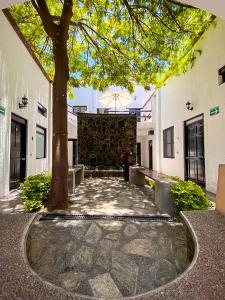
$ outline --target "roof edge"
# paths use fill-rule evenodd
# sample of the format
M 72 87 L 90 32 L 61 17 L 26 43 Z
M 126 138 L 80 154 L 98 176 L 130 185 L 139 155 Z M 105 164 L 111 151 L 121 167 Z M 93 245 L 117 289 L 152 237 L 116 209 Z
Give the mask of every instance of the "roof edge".
M 24 45 L 27 50 L 41 71 L 44 76 L 49 82 L 50 83 L 52 83 L 52 81 L 49 76 L 45 70 L 34 52 L 29 44 L 26 40 L 20 29 L 16 23 L 9 10 L 8 8 L 2 10 L 3 12 L 3 13 L 14 30 L 21 41 Z
M 147 105 L 152 99 L 155 95 L 156 94 L 156 90 L 154 90 L 154 91 L 146 101 L 142 107 L 141 109 L 144 109 Z

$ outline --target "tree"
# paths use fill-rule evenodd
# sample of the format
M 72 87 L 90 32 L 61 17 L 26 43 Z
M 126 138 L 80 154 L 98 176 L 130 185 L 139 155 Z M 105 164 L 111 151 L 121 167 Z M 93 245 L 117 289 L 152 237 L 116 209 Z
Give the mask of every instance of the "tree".
M 171 73 L 177 73 L 185 69 L 188 62 L 193 61 L 194 53 L 191 49 L 198 38 L 208 27 L 212 20 L 209 14 L 172 0 L 154 0 L 150 1 L 136 0 L 131 1 L 125 0 L 31 0 L 12 8 L 11 12 L 18 25 L 47 71 L 53 79 L 53 114 L 52 193 L 48 205 L 49 210 L 67 208 L 67 187 L 68 165 L 67 142 L 67 96 L 68 88 L 90 85 L 101 90 L 113 84 L 132 90 L 131 76 L 138 83 L 147 88 L 151 82 L 159 86 Z
M 48 208 L 50 211 L 56 209 L 67 209 L 68 180 L 68 150 L 67 145 L 68 141 L 67 132 L 67 83 L 69 79 L 69 64 L 67 46 L 67 41 L 69 37 L 68 31 L 72 16 L 73 16 L 73 0 L 65 0 L 63 6 L 62 12 L 58 24 L 54 22 L 45 1 L 41 0 L 32 0 L 33 5 L 42 20 L 44 28 L 47 34 L 51 38 L 52 44 L 52 48 L 55 66 L 55 71 L 53 83 L 53 121 L 52 162 L 52 179 L 51 198 L 48 204 Z

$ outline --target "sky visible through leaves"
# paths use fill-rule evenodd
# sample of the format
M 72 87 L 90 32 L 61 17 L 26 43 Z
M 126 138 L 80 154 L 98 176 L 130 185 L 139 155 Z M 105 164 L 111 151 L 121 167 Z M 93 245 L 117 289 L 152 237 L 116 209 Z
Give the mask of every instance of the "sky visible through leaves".
M 73 15 L 69 31 L 69 38 L 67 44 L 69 59 L 70 76 L 69 87 L 82 87 L 91 86 L 95 89 L 103 90 L 112 85 L 124 87 L 132 91 L 133 85 L 130 78 L 134 79 L 138 84 L 148 88 L 151 83 L 159 88 L 169 76 L 185 71 L 194 61 L 195 57 L 201 54 L 201 49 L 194 50 L 193 46 L 200 37 L 208 28 L 214 19 L 210 14 L 197 9 L 187 8 L 181 5 L 177 5 L 174 0 L 155 0 L 149 1 L 135 0 L 131 1 L 113 0 L 74 0 L 73 9 Z M 10 11 L 26 39 L 51 78 L 54 76 L 54 64 L 51 39 L 46 35 L 40 18 L 29 0 L 12 7 Z M 48 7 L 55 23 L 59 22 L 63 1 L 55 0 L 47 0 Z

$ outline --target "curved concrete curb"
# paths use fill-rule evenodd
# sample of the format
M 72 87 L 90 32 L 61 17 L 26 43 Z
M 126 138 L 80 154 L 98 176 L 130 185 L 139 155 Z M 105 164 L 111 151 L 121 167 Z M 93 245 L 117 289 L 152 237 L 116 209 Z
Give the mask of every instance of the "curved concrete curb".
M 65 297 L 71 296 L 70 297 L 73 299 L 79 299 L 83 300 L 88 299 L 99 300 L 96 298 L 92 297 L 88 297 L 74 293 L 68 291 L 44 279 L 35 272 L 32 268 L 28 260 L 27 255 L 27 239 L 29 235 L 29 233 L 33 224 L 41 215 L 41 213 L 37 212 L 29 222 L 23 232 L 21 243 L 22 256 L 25 264 L 35 278 L 43 283 L 46 287 L 46 288 L 51 289 L 57 291 L 62 295 Z
M 22 246 L 23 258 L 25 263 L 35 277 L 36 277 L 43 283 L 47 286 L 52 289 L 52 288 L 57 290 L 61 293 L 67 294 L 71 296 L 72 297 L 80 297 L 81 299 L 94 300 L 99 299 L 94 297 L 93 297 L 70 292 L 44 279 L 35 272 L 30 265 L 27 256 L 26 246 L 27 242 L 27 238 L 29 235 L 29 233 L 33 223 L 42 215 L 38 212 L 30 221 L 24 231 L 22 241 Z M 120 298 L 123 299 L 142 299 L 142 297 L 152 297 L 150 296 L 156 293 L 160 293 L 165 288 L 170 286 L 170 284 L 182 279 L 184 277 L 185 277 L 188 272 L 192 269 L 196 262 L 199 250 L 198 241 L 197 242 L 197 237 L 192 226 L 186 217 L 182 213 L 182 217 L 190 233 L 194 243 L 195 247 L 195 251 L 192 262 L 190 264 L 186 270 L 173 280 L 155 289 L 145 293 L 134 296 Z

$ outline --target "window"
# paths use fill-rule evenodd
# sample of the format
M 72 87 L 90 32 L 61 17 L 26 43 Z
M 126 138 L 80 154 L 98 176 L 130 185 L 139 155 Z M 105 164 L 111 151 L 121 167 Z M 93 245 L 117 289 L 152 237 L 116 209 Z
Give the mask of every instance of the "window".
M 225 81 L 225 66 L 223 67 L 220 69 L 219 68 L 218 75 L 218 79 L 219 85 L 223 84 Z
M 38 159 L 45 158 L 46 156 L 46 129 L 43 128 L 37 125 L 36 130 L 36 158 Z
M 174 127 L 170 127 L 170 128 L 163 130 L 163 138 L 164 154 L 164 158 L 174 158 Z
M 47 117 L 47 109 L 40 103 L 38 103 L 38 113 L 39 113 L 45 117 Z
M 154 135 L 154 130 L 149 130 L 148 133 L 148 135 Z

